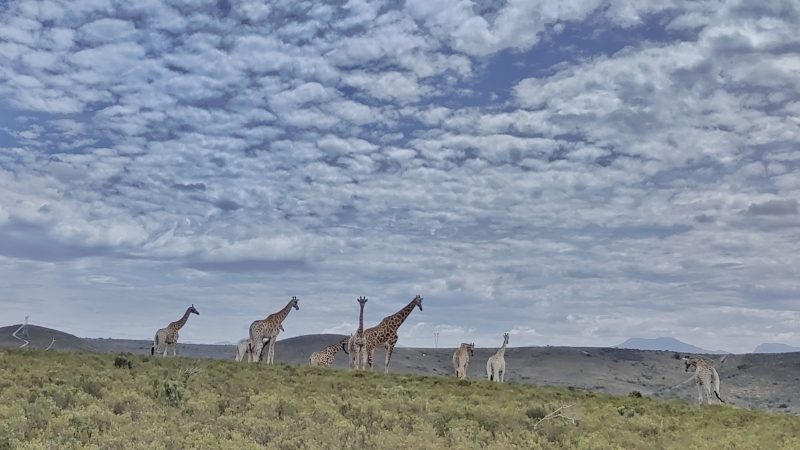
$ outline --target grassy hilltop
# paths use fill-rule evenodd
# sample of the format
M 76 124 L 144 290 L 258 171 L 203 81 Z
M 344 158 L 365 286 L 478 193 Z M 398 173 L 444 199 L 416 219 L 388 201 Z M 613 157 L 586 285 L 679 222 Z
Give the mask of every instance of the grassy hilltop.
M 261 449 L 395 448 L 412 449 L 462 448 L 524 449 L 800 449 L 800 417 L 719 406 L 695 406 L 679 400 L 664 402 L 634 396 L 612 396 L 571 389 L 518 384 L 498 384 L 486 381 L 459 381 L 452 378 L 364 373 L 286 365 L 271 366 L 189 358 L 117 357 L 108 354 L 70 353 L 0 349 L 0 449 L 96 448 L 101 449 Z

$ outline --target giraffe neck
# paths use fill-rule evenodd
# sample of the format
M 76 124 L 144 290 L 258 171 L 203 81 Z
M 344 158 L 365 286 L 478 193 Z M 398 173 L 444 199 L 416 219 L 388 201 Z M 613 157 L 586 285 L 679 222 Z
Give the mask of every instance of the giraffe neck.
M 357 333 L 359 335 L 363 334 L 363 329 L 364 331 L 363 324 L 363 316 L 365 303 L 361 303 L 360 306 L 359 327 Z
M 398 329 L 410 314 L 413 310 L 416 305 L 416 302 L 412 300 L 412 302 L 398 312 L 391 316 L 387 317 L 387 319 L 395 319 L 389 321 L 389 327 L 391 328 Z
M 279 326 L 282 322 L 288 315 L 292 307 L 292 302 L 290 301 L 283 309 L 276 313 L 272 316 L 276 321 L 276 322 Z
M 506 349 L 506 343 L 504 342 L 503 346 L 498 350 L 497 355 L 502 356 L 504 356 L 504 353 Z
M 182 318 L 175 322 L 171 323 L 171 328 L 174 330 L 179 330 L 184 326 L 187 321 L 189 317 L 191 308 L 188 308 Z

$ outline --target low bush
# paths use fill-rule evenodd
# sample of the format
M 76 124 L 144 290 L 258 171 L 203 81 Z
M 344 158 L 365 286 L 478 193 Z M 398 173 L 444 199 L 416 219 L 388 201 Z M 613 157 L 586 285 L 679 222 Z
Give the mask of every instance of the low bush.
M 648 399 L 635 390 L 626 396 L 613 396 L 573 389 L 432 377 L 344 371 L 300 366 L 253 364 L 183 358 L 166 358 L 0 349 L 0 449 L 79 448 L 133 449 L 172 448 L 266 449 L 437 449 L 462 448 L 513 449 L 787 449 L 800 448 L 800 418 L 785 414 L 771 414 L 715 405 L 695 406 L 679 400 L 664 402 Z

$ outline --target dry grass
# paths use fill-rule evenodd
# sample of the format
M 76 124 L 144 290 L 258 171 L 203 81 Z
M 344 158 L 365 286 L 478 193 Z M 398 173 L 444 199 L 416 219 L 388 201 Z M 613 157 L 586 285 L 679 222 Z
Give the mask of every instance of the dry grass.
M 285 365 L 272 366 L 183 358 L 159 358 L 27 350 L 0 350 L 0 449 L 140 448 L 155 449 L 221 448 L 318 449 L 358 448 L 623 449 L 800 449 L 800 417 L 744 410 L 721 406 L 693 406 L 681 401 L 662 402 L 635 396 L 608 396 L 572 389 L 461 380 L 413 375 L 387 375 Z

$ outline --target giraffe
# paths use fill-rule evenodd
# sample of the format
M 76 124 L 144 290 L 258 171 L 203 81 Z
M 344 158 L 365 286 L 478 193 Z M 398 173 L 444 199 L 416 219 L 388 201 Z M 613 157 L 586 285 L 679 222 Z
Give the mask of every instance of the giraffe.
M 699 402 L 701 405 L 706 397 L 710 405 L 712 402 L 711 394 L 713 384 L 713 391 L 717 399 L 721 403 L 725 403 L 721 398 L 719 393 L 720 385 L 720 380 L 716 369 L 700 358 L 691 358 L 685 355 L 684 359 L 685 369 L 686 373 L 692 365 L 696 368 L 694 378 L 698 387 L 699 397 Z
M 333 363 L 335 354 L 341 349 L 347 353 L 347 348 L 346 348 L 349 338 L 346 338 L 335 344 L 329 346 L 318 352 L 313 353 L 311 356 L 309 365 L 313 366 L 330 367 Z
M 165 347 L 163 356 L 166 357 L 169 345 L 173 343 L 173 356 L 177 356 L 177 343 L 179 335 L 178 331 L 185 325 L 191 313 L 199 315 L 199 313 L 192 304 L 186 311 L 182 318 L 177 321 L 170 323 L 167 327 L 160 329 L 156 332 L 153 345 L 151 349 L 151 355 L 154 355 L 160 348 L 163 343 Z
M 252 352 L 252 346 L 250 338 L 245 338 L 237 341 L 237 351 L 235 359 L 236 362 L 241 362 L 246 354 L 248 357 L 248 362 L 252 362 L 254 356 Z M 285 331 L 281 324 L 280 329 L 281 331 Z M 264 343 L 269 342 L 269 339 L 267 338 Z
M 248 357 L 248 361 L 252 362 L 251 344 L 249 338 L 245 338 L 238 341 L 236 345 L 237 346 L 237 350 L 235 358 L 235 362 L 241 362 L 246 354 Z
M 286 318 L 292 307 L 299 310 L 297 297 L 295 295 L 283 309 L 276 313 L 269 315 L 265 320 L 256 320 L 250 325 L 249 332 L 253 354 L 256 362 L 260 361 L 262 351 L 265 344 L 263 339 L 269 338 L 269 345 L 267 357 L 267 363 L 271 365 L 274 361 L 274 345 L 281 328 L 282 321 Z
M 495 355 L 491 356 L 487 362 L 487 377 L 492 380 L 502 383 L 504 381 L 505 365 L 504 353 L 509 340 L 509 334 L 505 332 L 503 346 L 497 351 Z
M 457 378 L 461 379 L 465 379 L 470 356 L 474 356 L 474 344 L 462 343 L 460 347 L 456 351 L 453 356 L 453 361 Z
M 360 305 L 359 326 L 352 340 L 353 344 L 356 348 L 355 368 L 366 370 L 367 356 L 365 350 L 365 346 L 366 342 L 364 336 L 363 319 L 364 307 L 368 299 L 362 296 L 357 299 Z
M 391 357 L 394 347 L 398 340 L 397 331 L 416 306 L 422 311 L 422 307 L 421 303 L 423 298 L 417 295 L 408 305 L 396 313 L 383 319 L 379 324 L 374 327 L 364 330 L 365 345 L 364 350 L 370 370 L 373 370 L 373 357 L 375 349 L 381 347 L 386 349 L 385 373 L 388 373 Z
M 358 368 L 358 348 L 355 342 L 355 333 L 350 335 L 347 339 L 347 349 L 346 351 L 349 355 L 349 361 L 348 368 L 354 368 L 352 367 Z

